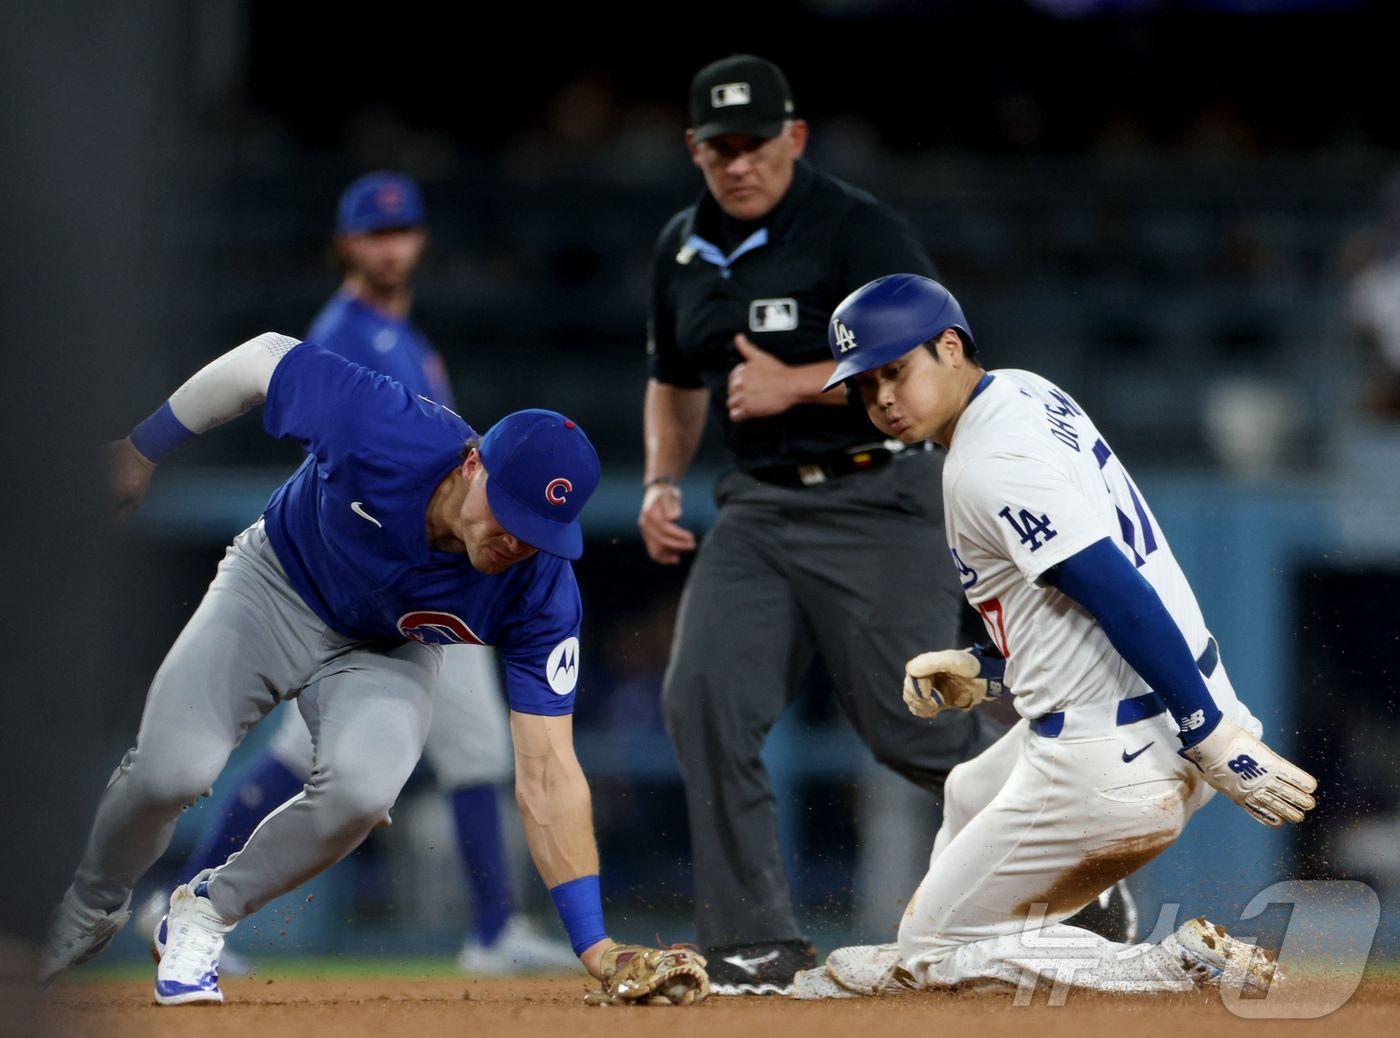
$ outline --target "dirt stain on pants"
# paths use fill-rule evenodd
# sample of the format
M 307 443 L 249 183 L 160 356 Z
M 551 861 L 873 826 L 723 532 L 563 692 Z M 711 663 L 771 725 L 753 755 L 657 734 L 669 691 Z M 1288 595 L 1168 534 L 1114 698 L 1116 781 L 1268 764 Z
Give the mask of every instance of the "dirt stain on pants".
M 1174 842 L 1178 831 L 1171 830 L 1123 838 L 1090 853 L 1078 864 L 1057 878 L 1044 892 L 1024 900 L 1013 909 L 1018 914 L 1029 911 L 1035 905 L 1047 905 L 1046 916 L 1068 917 L 1085 906 L 1103 891 L 1149 862 Z

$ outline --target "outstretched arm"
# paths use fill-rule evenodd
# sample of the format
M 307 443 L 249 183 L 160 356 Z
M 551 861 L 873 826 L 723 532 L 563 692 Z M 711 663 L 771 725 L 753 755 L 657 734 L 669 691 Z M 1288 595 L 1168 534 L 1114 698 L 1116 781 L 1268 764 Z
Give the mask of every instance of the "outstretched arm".
M 702 1001 L 710 994 L 705 958 L 685 947 L 656 948 L 619 944 L 606 935 L 599 883 L 599 860 L 593 833 L 589 788 L 572 746 L 572 715 L 541 715 L 511 711 L 511 728 L 515 749 L 517 799 L 531 855 L 554 900 L 574 950 L 589 973 L 602 982 L 600 989 L 587 995 L 584 1002 L 594 1005 L 658 1004 L 687 1005 Z
M 135 428 L 130 436 L 109 447 L 108 481 L 119 515 L 129 514 L 139 506 L 148 488 L 156 464 L 188 438 L 225 423 L 261 404 L 266 397 L 272 374 L 281 358 L 301 341 L 294 338 L 269 332 L 250 339 L 207 365 L 182 385 L 159 409 Z
M 572 744 L 572 715 L 550 716 L 511 711 L 510 722 L 515 754 L 515 793 L 532 859 L 555 901 L 575 951 L 593 977 L 602 977 L 602 956 L 614 942 L 606 936 L 598 879 L 599 861 L 592 825 L 590 791 Z

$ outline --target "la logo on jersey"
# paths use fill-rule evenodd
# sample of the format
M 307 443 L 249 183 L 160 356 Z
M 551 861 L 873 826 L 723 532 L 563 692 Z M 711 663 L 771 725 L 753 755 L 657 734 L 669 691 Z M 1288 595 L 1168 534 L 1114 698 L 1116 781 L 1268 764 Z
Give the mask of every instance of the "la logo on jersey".
M 844 353 L 858 346 L 854 333 L 839 320 L 835 322 L 835 341 L 840 352 Z
M 566 503 L 566 495 L 573 490 L 571 482 L 567 478 L 559 477 L 552 480 L 546 487 L 545 495 L 550 504 L 560 507 Z
M 569 695 L 577 685 L 578 671 L 579 640 L 571 636 L 560 643 L 552 650 L 546 662 L 545 675 L 552 691 L 559 696 Z
M 397 622 L 399 633 L 407 639 L 424 644 L 446 645 L 453 644 L 484 644 L 461 618 L 451 613 L 431 610 L 419 610 L 404 614 Z

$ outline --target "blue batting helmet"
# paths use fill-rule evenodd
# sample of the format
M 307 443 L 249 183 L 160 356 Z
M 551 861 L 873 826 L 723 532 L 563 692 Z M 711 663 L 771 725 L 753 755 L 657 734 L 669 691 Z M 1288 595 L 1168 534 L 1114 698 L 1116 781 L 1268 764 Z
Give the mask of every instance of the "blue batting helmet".
M 828 344 L 837 367 L 824 387 L 824 392 L 860 373 L 883 366 L 950 328 L 956 329 L 970 346 L 974 341 L 961 307 L 945 287 L 932 279 L 914 274 L 893 274 L 873 280 L 845 298 L 834 311 L 828 330 Z

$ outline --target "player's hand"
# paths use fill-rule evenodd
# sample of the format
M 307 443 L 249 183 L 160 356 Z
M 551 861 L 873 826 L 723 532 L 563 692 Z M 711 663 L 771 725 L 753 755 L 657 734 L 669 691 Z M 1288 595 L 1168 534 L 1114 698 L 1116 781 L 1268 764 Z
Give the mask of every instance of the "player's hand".
M 991 682 L 982 674 L 983 664 L 971 651 L 955 649 L 923 653 L 906 662 L 903 697 L 910 712 L 917 716 L 929 718 L 948 707 L 967 709 L 992 697 Z
M 682 514 L 682 497 L 680 487 L 670 483 L 655 483 L 645 490 L 638 523 L 648 555 L 656 562 L 669 565 L 679 563 L 682 554 L 696 549 L 695 534 L 677 523 Z
M 112 500 L 115 516 L 119 519 L 124 519 L 136 511 L 147 493 L 156 464 L 143 456 L 128 438 L 108 443 L 105 449 L 105 467 L 108 492 Z
M 706 959 L 697 951 L 685 946 L 658 948 L 613 944 L 602 955 L 598 966 L 602 988 L 585 996 L 585 1004 L 593 1006 L 646 1005 L 690 1005 L 703 1001 L 710 993 Z
M 1302 822 L 1305 813 L 1315 807 L 1316 779 L 1273 751 L 1261 741 L 1242 728 L 1222 718 L 1215 729 L 1197 745 L 1179 752 L 1199 768 L 1210 785 L 1241 806 L 1261 822 L 1272 827 L 1280 827 L 1286 822 Z
M 742 333 L 735 336 L 734 341 L 737 350 L 744 359 L 730 373 L 728 383 L 727 412 L 731 421 L 738 422 L 780 414 L 790 409 L 797 402 L 792 375 L 787 365 L 774 356 L 756 347 Z

